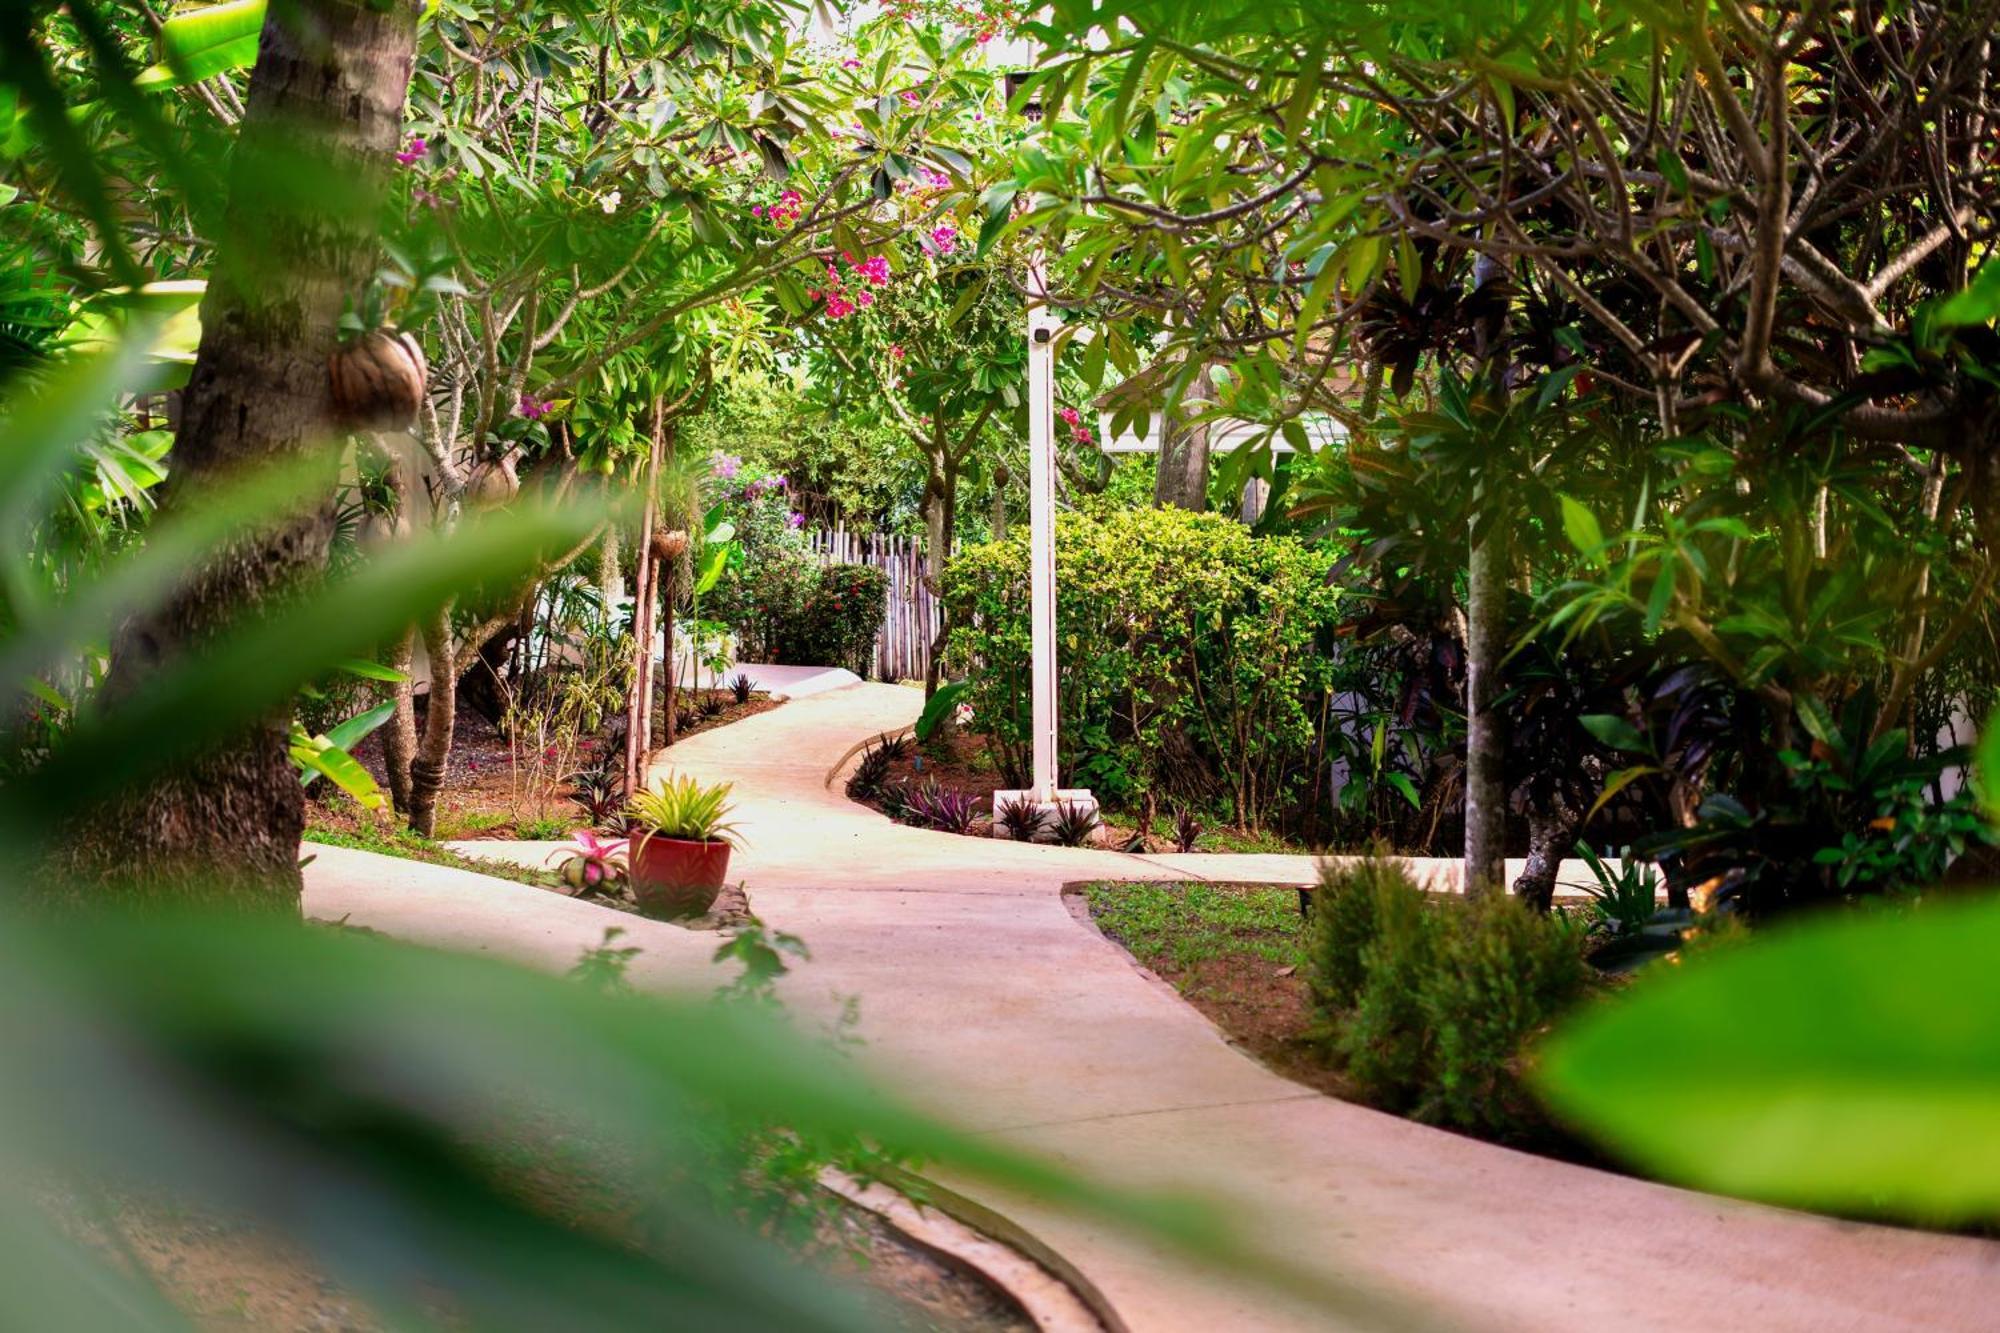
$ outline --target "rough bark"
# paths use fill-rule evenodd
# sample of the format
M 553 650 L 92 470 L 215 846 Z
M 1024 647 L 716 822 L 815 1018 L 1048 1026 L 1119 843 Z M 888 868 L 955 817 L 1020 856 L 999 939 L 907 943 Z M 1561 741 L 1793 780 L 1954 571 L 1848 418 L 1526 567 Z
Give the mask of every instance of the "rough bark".
M 1465 817 L 1464 884 L 1468 898 L 1505 889 L 1504 846 L 1507 810 L 1505 773 L 1506 729 L 1495 703 L 1501 691 L 1500 665 L 1506 653 L 1504 608 L 1507 591 L 1506 541 L 1509 525 L 1505 518 L 1506 488 L 1504 478 L 1491 474 L 1485 481 L 1469 538 L 1467 616 L 1467 759 Z M 1481 323 L 1475 334 L 1483 391 L 1504 399 L 1507 387 L 1504 315 L 1496 314 Z M 1474 264 L 1474 287 L 1506 280 L 1503 266 L 1483 256 Z
M 1513 886 L 1513 893 L 1537 912 L 1547 912 L 1552 908 L 1554 891 L 1561 863 L 1575 843 L 1582 821 L 1582 811 L 1566 802 L 1555 799 L 1546 808 L 1532 807 L 1528 810 L 1529 846 L 1523 871 Z
M 437 803 L 449 759 L 455 726 L 457 675 L 449 606 L 438 608 L 423 620 L 420 630 L 429 664 L 430 680 L 425 720 L 417 753 L 412 762 L 409 803 L 410 828 L 426 839 L 434 835 Z
M 1505 653 L 1504 605 L 1506 593 L 1504 535 L 1497 524 L 1470 546 L 1468 587 L 1467 702 L 1467 755 L 1464 870 L 1466 894 L 1472 897 L 1504 887 L 1504 842 L 1506 818 L 1505 729 L 1494 703 L 1500 691 L 1500 662 Z
M 1207 422 L 1188 422 L 1171 413 L 1162 424 L 1156 467 L 1155 502 L 1157 507 L 1175 507 L 1198 512 L 1206 510 L 1210 453 L 1210 432 Z M 1197 376 L 1191 392 L 1205 400 L 1213 393 L 1209 370 L 1204 366 Z
M 956 493 L 958 471 L 955 460 L 945 453 L 946 463 L 934 471 L 926 495 L 926 581 L 934 597 L 941 599 L 945 569 L 956 541 Z M 939 627 L 931 640 L 927 654 L 925 681 L 925 700 L 935 694 L 941 682 L 941 661 L 952 627 L 948 609 L 941 615 Z
M 627 733 L 623 772 L 627 794 L 638 792 L 644 783 L 647 758 L 651 748 L 652 650 L 657 581 L 662 561 L 657 557 L 653 536 L 656 520 L 658 484 L 662 445 L 657 409 L 646 470 L 634 583 L 634 658 L 627 712 Z M 667 727 L 672 730 L 672 642 L 669 622 L 665 664 L 668 680 Z
M 331 535 L 337 437 L 326 370 L 344 300 L 359 288 L 376 261 L 375 225 L 412 66 L 417 8 L 412 2 L 375 7 L 359 0 L 304 0 L 272 8 L 264 27 L 232 165 L 229 201 L 201 314 L 203 338 L 187 389 L 163 509 L 195 503 L 224 479 L 245 469 L 280 464 L 311 472 L 319 499 L 242 534 L 159 609 L 126 625 L 116 637 L 106 701 L 114 702 L 166 665 L 200 651 L 224 626 L 259 612 L 322 569 Z M 122 798 L 117 812 L 92 818 L 91 850 L 77 867 L 88 877 L 157 899 L 196 899 L 242 907 L 296 911 L 301 884 L 297 863 L 304 818 L 302 791 L 288 758 L 288 717 L 276 713 L 166 777 Z
M 412 677 L 414 629 L 405 629 L 391 644 L 387 665 L 403 674 L 403 679 L 387 687 L 394 710 L 382 733 L 385 766 L 392 807 L 395 812 L 407 816 L 410 810 L 411 768 L 416 752 L 417 736 L 414 706 L 414 683 Z

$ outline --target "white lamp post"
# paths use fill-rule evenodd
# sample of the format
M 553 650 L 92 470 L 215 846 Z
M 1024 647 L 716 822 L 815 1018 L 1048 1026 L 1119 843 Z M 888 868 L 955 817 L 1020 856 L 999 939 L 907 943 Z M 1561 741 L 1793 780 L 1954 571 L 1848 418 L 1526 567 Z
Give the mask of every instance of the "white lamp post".
M 1055 802 L 1058 719 L 1056 714 L 1054 478 L 1055 462 L 1054 419 L 1054 338 L 1058 323 L 1047 303 L 1046 275 L 1039 255 L 1030 268 L 1030 298 L 1027 315 L 1031 533 L 1030 544 L 1032 747 L 1031 794 L 1038 803 Z
M 1026 800 L 1047 811 L 1064 804 L 1097 808 L 1094 798 L 1088 790 L 1059 788 L 1057 778 L 1058 755 L 1055 521 L 1055 337 L 1060 324 L 1049 305 L 1045 268 L 1038 253 L 1030 268 L 1027 318 L 1029 441 L 1031 670 L 1031 775 L 1028 789 L 995 792 L 993 830 L 996 836 L 1011 836 L 1002 814 L 1011 803 Z M 1032 59 L 1014 62 L 1013 57 L 1033 54 L 1023 45 L 1022 51 L 1006 50 L 999 54 L 1015 69 L 1032 63 Z

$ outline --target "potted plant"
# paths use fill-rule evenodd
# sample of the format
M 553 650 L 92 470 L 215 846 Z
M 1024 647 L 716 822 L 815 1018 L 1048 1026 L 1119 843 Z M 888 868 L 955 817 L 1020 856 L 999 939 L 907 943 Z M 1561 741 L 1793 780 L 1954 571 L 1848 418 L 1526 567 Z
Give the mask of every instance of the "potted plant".
M 705 786 L 687 775 L 668 775 L 634 796 L 628 806 L 628 830 L 633 836 L 629 856 L 629 878 L 634 896 L 643 911 L 671 919 L 703 915 L 712 906 L 726 878 L 731 851 L 737 842 L 734 826 L 725 821 L 732 809 L 729 783 Z

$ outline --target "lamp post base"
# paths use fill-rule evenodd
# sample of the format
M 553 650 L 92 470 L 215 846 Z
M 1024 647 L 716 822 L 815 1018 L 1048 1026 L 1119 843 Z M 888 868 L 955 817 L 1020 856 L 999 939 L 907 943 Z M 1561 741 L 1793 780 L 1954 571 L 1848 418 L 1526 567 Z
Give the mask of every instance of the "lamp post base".
M 1054 801 L 1034 801 L 1035 808 L 1047 816 L 1037 833 L 1033 841 L 1054 842 L 1053 824 L 1066 807 L 1097 813 L 1100 807 L 1089 789 L 1057 789 Z M 1001 838 L 1011 838 L 1015 835 L 1002 815 L 1014 802 L 1031 799 L 1034 794 L 1028 789 L 995 791 L 993 799 L 992 816 L 992 835 Z

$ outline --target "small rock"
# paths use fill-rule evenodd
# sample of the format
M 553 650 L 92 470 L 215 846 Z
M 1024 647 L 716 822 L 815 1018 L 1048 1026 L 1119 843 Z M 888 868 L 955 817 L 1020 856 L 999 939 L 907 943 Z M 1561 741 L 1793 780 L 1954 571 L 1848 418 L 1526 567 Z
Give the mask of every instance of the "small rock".
M 1288 965 L 1277 970 L 1273 975 L 1278 978 L 1284 978 L 1292 976 L 1296 973 L 1296 965 Z

